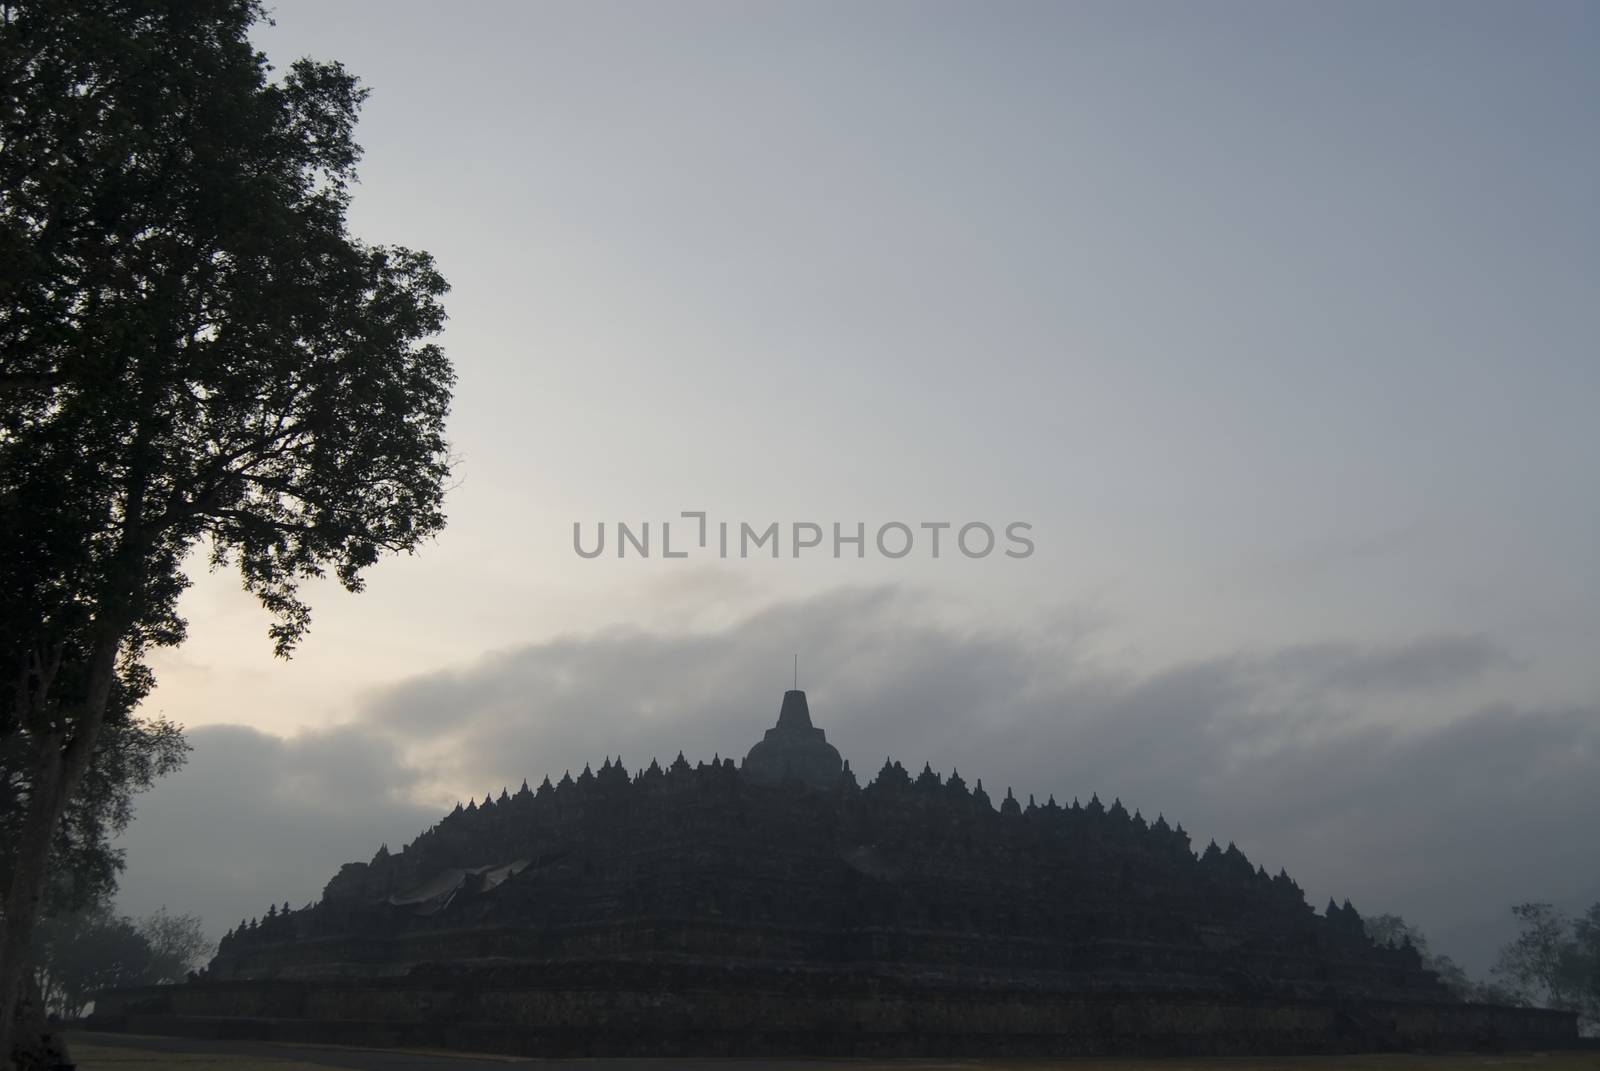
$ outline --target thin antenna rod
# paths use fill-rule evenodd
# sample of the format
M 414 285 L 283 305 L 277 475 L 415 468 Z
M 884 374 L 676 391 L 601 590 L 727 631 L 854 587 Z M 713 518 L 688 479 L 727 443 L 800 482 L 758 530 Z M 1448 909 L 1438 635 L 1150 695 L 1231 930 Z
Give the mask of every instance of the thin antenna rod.
M 794 655 L 794 689 L 798 691 L 798 655 L 796 651 Z

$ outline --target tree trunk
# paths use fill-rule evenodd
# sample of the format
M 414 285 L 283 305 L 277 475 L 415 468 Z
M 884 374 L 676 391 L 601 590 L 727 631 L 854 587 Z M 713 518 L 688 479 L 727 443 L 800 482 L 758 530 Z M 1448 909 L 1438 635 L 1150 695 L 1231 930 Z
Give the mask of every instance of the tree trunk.
M 0 1068 L 11 1068 L 13 1028 L 33 935 L 46 889 L 51 845 L 67 805 L 91 761 L 108 704 L 125 627 L 119 623 L 105 622 L 100 628 L 89 662 L 89 688 L 83 705 L 70 723 L 74 733 L 69 741 L 60 732 L 44 739 L 15 856 L 15 865 L 4 890 L 4 918 L 0 930 Z

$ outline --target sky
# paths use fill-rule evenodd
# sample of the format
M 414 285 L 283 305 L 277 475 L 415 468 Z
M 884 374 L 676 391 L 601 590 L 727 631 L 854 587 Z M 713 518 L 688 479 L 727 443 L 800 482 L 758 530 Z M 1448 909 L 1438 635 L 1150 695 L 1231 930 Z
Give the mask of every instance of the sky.
M 351 230 L 367 241 L 428 249 L 452 284 L 444 344 L 458 371 L 448 528 L 418 555 L 380 563 L 362 594 L 314 588 L 314 631 L 291 662 L 273 659 L 264 611 L 196 555 L 188 643 L 153 660 L 160 683 L 146 707 L 188 727 L 190 764 L 145 795 L 127 835 L 123 909 L 198 911 L 214 935 L 272 903 L 312 901 L 340 864 L 409 840 L 460 799 L 603 760 L 742 755 L 774 721 L 796 657 L 815 720 L 864 777 L 889 755 L 1023 794 L 1115 798 L 1292 873 L 1315 903 L 1348 896 L 1364 913 L 1399 912 L 1480 973 L 1511 932 L 1510 904 L 1545 899 L 1575 910 L 1600 899 L 1600 492 L 1600 184 L 1600 10 L 1587 4 L 475 3 L 394 3 L 279 2 L 255 39 L 280 70 L 298 56 L 341 60 L 370 87 Z M 780 526 L 780 556 L 716 554 L 717 523 Z M 616 557 L 616 524 L 652 528 L 651 556 Z M 997 549 L 969 558 L 952 541 L 964 524 L 990 525 Z M 874 534 L 898 522 L 914 539 L 904 558 L 880 553 Z M 590 547 L 603 521 L 613 541 L 594 559 L 574 552 L 574 524 Z M 823 546 L 792 551 L 794 524 L 817 524 Z M 832 526 L 867 541 L 832 555 Z M 1015 522 L 1033 550 L 1008 557 Z M 663 523 L 686 558 L 662 556 Z

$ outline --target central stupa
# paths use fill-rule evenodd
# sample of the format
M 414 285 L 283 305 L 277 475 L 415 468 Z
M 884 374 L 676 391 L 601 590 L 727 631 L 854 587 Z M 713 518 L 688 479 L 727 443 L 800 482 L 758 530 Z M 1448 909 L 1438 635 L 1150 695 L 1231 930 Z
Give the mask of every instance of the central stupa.
M 785 693 L 776 726 L 766 731 L 763 739 L 751 748 L 741 767 L 743 773 L 751 780 L 763 784 L 779 784 L 793 780 L 818 789 L 828 789 L 836 785 L 843 767 L 839 751 L 826 741 L 824 730 L 812 725 L 805 691 L 793 689 Z

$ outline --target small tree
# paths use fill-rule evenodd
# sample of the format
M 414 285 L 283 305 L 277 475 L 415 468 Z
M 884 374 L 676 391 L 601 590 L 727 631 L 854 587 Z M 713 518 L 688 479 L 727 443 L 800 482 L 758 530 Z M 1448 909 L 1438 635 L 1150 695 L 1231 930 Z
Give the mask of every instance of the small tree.
M 202 921 L 197 914 L 171 914 L 164 906 L 139 921 L 138 930 L 150 947 L 151 959 L 147 977 L 149 983 L 177 982 L 186 979 L 189 973 L 204 964 L 214 945 L 204 934 Z
M 1600 902 L 1595 902 L 1574 924 L 1576 973 L 1581 1006 L 1591 1032 L 1600 1031 Z
M 364 570 L 386 552 L 412 551 L 442 527 L 452 367 L 430 338 L 442 328 L 444 282 L 426 253 L 365 244 L 348 234 L 345 216 L 359 152 L 352 135 L 364 92 L 338 63 L 296 62 L 278 82 L 247 36 L 263 10 L 258 0 L 65 4 L 54 0 L 0 0 L 0 592 L 0 751 L 7 755 L 8 838 L 0 874 L 0 1056 L 7 1058 L 16 999 L 61 823 L 103 750 L 107 726 L 150 685 L 145 652 L 182 641 L 185 626 L 177 611 L 188 553 L 203 541 L 215 566 L 237 563 L 245 586 L 275 618 L 269 634 L 286 657 L 310 624 L 299 584 L 331 572 L 347 590 L 360 590 Z
M 151 957 L 150 945 L 131 920 L 114 916 L 107 908 L 100 904 L 85 911 L 49 919 L 41 927 L 36 972 L 46 1007 L 70 1019 L 81 1015 L 95 992 L 102 988 L 143 984 L 147 978 Z
M 162 908 L 139 922 L 115 915 L 104 900 L 82 910 L 45 919 L 39 927 L 35 959 L 35 979 L 45 1007 L 69 1019 L 81 1015 L 97 990 L 118 986 L 162 984 L 182 981 L 210 950 L 197 915 L 174 915 Z
M 1397 914 L 1382 914 L 1364 918 L 1363 922 L 1367 935 L 1377 944 L 1399 947 L 1408 941 L 1417 952 L 1425 969 L 1433 972 L 1451 993 L 1463 1000 L 1485 1000 L 1484 990 L 1471 980 L 1464 969 L 1448 956 L 1434 953 L 1425 934 Z
M 1581 1010 L 1585 971 L 1580 948 L 1572 933 L 1572 921 L 1548 903 L 1528 902 L 1511 908 L 1521 928 L 1520 936 L 1502 949 L 1491 972 L 1513 991 L 1532 1004 L 1570 1010 Z

